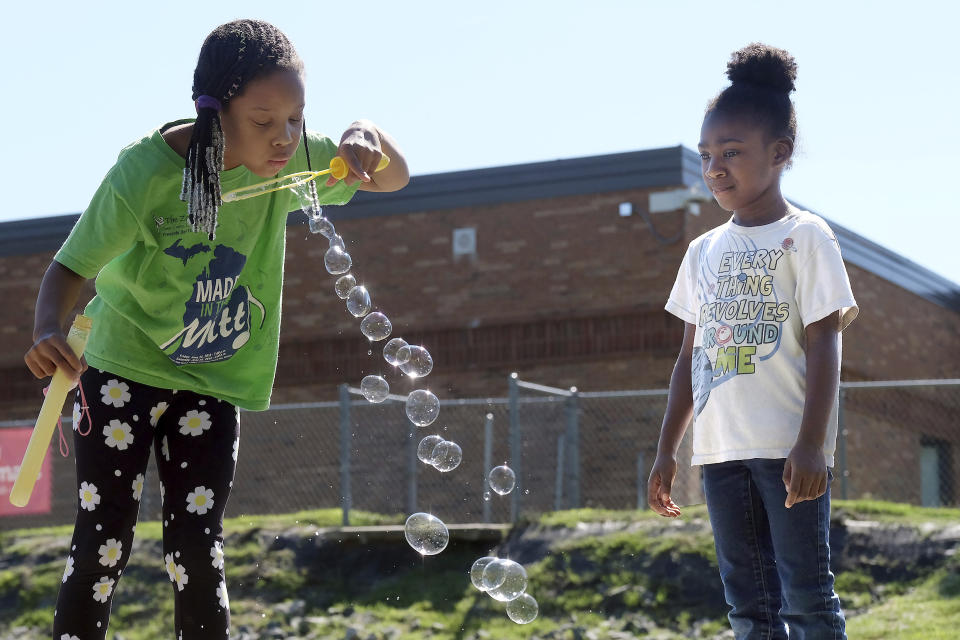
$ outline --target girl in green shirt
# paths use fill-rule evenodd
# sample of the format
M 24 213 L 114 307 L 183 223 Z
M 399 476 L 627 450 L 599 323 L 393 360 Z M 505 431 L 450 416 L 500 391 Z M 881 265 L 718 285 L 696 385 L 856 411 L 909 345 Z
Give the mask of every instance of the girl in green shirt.
M 331 178 L 319 188 L 320 204 L 345 204 L 357 190 L 392 191 L 404 187 L 409 178 L 405 160 L 391 137 L 366 120 L 352 123 L 338 143 L 305 129 L 303 64 L 286 36 L 273 25 L 253 20 L 239 20 L 217 27 L 204 42 L 193 78 L 196 119 L 171 122 L 124 149 L 42 279 L 36 309 L 34 343 L 24 359 L 38 379 L 51 375 L 58 367 L 77 378 L 90 408 L 85 427 L 74 434 L 77 461 L 78 511 L 70 553 L 59 594 L 53 629 L 54 639 L 105 638 L 114 588 L 129 557 L 149 453 L 154 447 L 161 484 L 164 562 L 174 590 L 176 635 L 181 639 L 229 637 L 229 602 L 224 581 L 222 518 L 233 480 L 239 442 L 239 407 L 260 410 L 268 407 L 278 351 L 286 215 L 300 206 L 288 190 L 224 205 L 220 193 L 280 175 L 307 170 L 308 158 L 319 168 L 339 154 L 351 169 L 342 183 Z M 68 347 L 62 329 L 86 279 L 96 278 L 97 294 L 84 311 L 95 323 L 84 359 L 78 359 Z M 384 153 L 392 160 L 384 170 L 373 173 Z

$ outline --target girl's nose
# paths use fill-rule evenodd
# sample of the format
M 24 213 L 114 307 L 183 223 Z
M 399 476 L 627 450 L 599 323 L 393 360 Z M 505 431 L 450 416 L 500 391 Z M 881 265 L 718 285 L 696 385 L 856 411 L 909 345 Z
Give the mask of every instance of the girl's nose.
M 722 159 L 717 157 L 712 157 L 707 161 L 704 173 L 708 178 L 716 178 L 724 176 L 726 173 L 722 163 Z
M 274 141 L 274 145 L 280 147 L 288 145 L 293 141 L 295 134 L 300 129 L 288 123 L 287 125 L 283 127 L 282 132 Z

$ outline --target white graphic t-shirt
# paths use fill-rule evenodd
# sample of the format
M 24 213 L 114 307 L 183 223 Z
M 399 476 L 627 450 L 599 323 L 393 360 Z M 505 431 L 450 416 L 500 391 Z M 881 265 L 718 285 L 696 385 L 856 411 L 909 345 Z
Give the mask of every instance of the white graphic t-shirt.
M 696 326 L 692 366 L 692 384 L 694 408 L 692 465 L 758 458 L 786 458 L 799 434 L 805 399 L 805 326 L 840 310 L 842 331 L 859 313 L 836 239 L 825 220 L 811 213 L 791 208 L 785 217 L 764 226 L 744 227 L 729 221 L 690 242 L 665 310 Z M 837 428 L 836 401 L 828 425 L 824 451 L 828 467 L 833 465 Z

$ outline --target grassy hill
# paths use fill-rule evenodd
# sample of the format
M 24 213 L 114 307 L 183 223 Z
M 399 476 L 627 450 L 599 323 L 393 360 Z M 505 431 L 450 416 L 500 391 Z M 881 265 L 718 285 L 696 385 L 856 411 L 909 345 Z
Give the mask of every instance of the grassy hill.
M 402 525 L 403 517 L 353 512 L 354 528 L 338 528 L 339 510 L 329 510 L 277 516 L 240 518 L 226 522 L 227 575 L 235 638 L 341 638 L 352 640 L 567 638 L 573 639 L 686 638 L 730 638 L 708 519 L 704 507 L 692 507 L 676 522 L 646 512 L 581 510 L 552 513 L 508 527 L 475 531 L 453 530 L 449 547 L 440 555 L 422 558 L 408 547 L 399 528 L 374 525 Z M 848 618 L 848 635 L 856 639 L 936 640 L 957 637 L 960 618 L 960 510 L 916 508 L 877 502 L 836 502 L 831 531 L 837 587 Z M 47 638 L 70 535 L 70 527 L 11 531 L 0 533 L 0 640 Z M 108 639 L 149 640 L 173 636 L 171 587 L 160 557 L 160 528 L 156 522 L 139 525 L 133 553 L 117 592 Z M 540 615 L 531 625 L 517 625 L 506 617 L 503 605 L 472 588 L 467 573 L 474 559 L 492 553 L 524 564 L 530 579 L 528 590 L 539 602 Z

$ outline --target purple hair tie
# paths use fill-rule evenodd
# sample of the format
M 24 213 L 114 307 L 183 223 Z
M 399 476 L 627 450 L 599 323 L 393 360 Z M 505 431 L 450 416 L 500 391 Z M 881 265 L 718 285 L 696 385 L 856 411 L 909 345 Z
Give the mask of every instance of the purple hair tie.
M 222 108 L 220 101 L 208 95 L 200 95 L 196 100 L 196 104 L 198 108 L 211 108 L 218 112 L 220 112 Z

